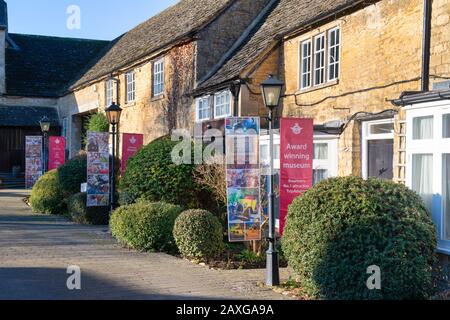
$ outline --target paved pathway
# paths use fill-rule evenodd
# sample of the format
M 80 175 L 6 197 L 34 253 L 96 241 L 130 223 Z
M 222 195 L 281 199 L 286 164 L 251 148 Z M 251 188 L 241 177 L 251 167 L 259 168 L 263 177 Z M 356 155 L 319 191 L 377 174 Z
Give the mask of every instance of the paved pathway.
M 147 254 L 130 251 L 119 247 L 108 234 L 107 228 L 87 227 L 73 224 L 61 218 L 33 214 L 23 202 L 26 191 L 12 190 L 0 190 L 0 300 L 27 299 L 65 300 L 70 299 L 151 299 L 155 300 L 176 299 L 283 299 L 284 297 L 270 290 L 261 288 L 257 284 L 264 280 L 264 270 L 215 271 L 164 254 L 154 253 Z M 82 291 L 69 291 L 66 286 L 67 276 L 67 266 L 78 265 L 82 272 Z

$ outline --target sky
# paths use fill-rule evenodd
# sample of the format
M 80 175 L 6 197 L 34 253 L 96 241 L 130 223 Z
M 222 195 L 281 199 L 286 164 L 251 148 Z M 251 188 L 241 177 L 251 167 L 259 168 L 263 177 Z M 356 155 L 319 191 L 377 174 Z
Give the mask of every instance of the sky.
M 6 0 L 8 7 L 9 32 L 16 33 L 81 38 L 111 40 L 128 31 L 140 23 L 177 2 L 177 0 L 37 0 Z

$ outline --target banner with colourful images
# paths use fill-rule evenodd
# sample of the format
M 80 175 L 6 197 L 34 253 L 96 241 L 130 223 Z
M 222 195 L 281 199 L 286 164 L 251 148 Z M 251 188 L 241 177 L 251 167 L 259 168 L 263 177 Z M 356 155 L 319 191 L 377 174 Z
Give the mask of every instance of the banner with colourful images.
M 110 202 L 110 172 L 109 133 L 88 132 L 87 137 L 87 185 L 87 207 L 108 206 Z
M 26 189 L 32 189 L 43 173 L 43 140 L 42 136 L 26 136 L 25 146 L 26 146 L 25 154 L 26 170 L 25 179 Z
M 260 170 L 259 151 L 260 129 L 260 118 L 230 118 L 226 119 L 226 158 L 227 172 L 228 220 L 229 242 L 241 242 L 261 240 L 262 236 L 261 226 L 262 222 L 260 187 Z
M 65 159 L 66 141 L 64 137 L 55 137 L 53 136 L 49 138 L 49 156 L 48 171 L 53 170 L 58 168 L 65 164 Z
M 127 164 L 129 159 L 135 155 L 142 148 L 144 140 L 144 136 L 141 134 L 130 134 L 124 133 L 122 136 L 122 151 L 121 170 L 122 174 L 124 174 L 126 170 Z
M 313 119 L 282 119 L 280 132 L 281 136 L 280 157 L 280 233 L 282 236 L 284 229 L 289 205 L 293 202 L 295 198 L 313 187 L 313 157 L 314 145 L 313 141 L 314 129 Z

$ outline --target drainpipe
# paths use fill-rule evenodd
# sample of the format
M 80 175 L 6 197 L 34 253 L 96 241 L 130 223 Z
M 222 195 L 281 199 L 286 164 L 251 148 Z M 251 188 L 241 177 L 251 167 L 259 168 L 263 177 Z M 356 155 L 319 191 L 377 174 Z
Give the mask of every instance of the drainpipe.
M 431 40 L 432 18 L 432 6 L 433 0 L 424 0 L 424 19 L 423 34 L 422 57 L 422 71 L 421 78 L 422 76 L 421 91 L 424 92 L 428 92 L 430 89 L 429 85 L 430 85 L 429 77 L 430 75 L 430 54 Z

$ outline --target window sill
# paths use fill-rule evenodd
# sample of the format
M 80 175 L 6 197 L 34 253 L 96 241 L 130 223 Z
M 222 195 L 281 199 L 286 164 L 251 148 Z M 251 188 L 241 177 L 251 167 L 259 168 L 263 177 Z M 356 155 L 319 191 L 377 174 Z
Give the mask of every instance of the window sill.
M 127 102 L 124 107 L 126 108 L 136 106 L 136 101 L 129 101 L 131 102 Z
M 337 80 L 330 81 L 326 83 L 319 85 L 303 89 L 298 90 L 295 94 L 299 95 L 316 91 L 335 86 L 339 84 L 339 79 L 335 79 Z
M 153 96 L 152 95 L 151 102 L 163 100 L 165 97 L 165 95 L 163 94 L 159 94 L 161 95 Z

